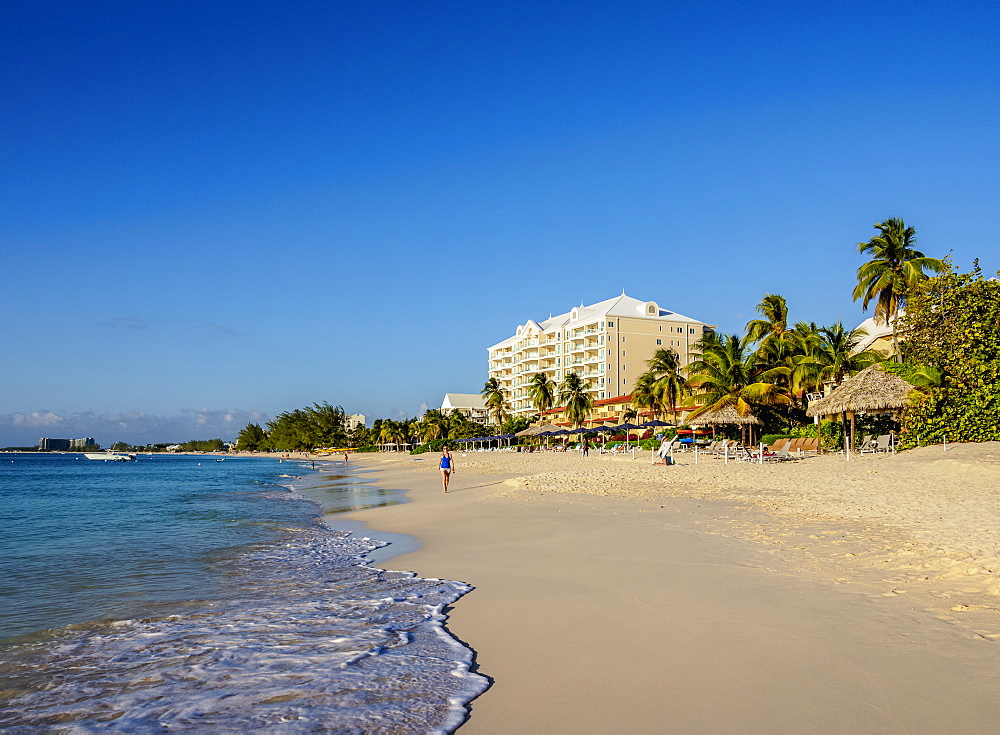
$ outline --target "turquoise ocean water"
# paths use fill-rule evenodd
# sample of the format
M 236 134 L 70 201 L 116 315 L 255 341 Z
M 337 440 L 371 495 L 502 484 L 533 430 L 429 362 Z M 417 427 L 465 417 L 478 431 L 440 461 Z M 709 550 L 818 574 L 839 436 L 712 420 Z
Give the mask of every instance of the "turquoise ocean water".
M 468 671 L 472 653 L 444 630 L 442 608 L 469 590 L 464 584 L 376 569 L 363 563 L 377 545 L 323 525 L 318 514 L 398 502 L 398 497 L 335 465 L 308 466 L 274 460 L 140 455 L 135 463 L 106 463 L 71 454 L 0 455 L 0 728 L 70 731 L 152 732 L 191 728 L 222 732 L 261 728 L 279 732 L 362 731 L 447 732 L 463 721 L 468 701 L 486 688 L 486 679 Z

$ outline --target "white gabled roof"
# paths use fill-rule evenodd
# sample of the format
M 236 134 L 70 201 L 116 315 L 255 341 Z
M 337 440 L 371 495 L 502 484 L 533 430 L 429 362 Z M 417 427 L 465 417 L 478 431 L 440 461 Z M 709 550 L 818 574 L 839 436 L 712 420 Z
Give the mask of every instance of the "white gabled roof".
M 485 400 L 480 394 L 474 394 L 446 393 L 440 410 L 449 410 L 457 408 L 466 409 L 486 409 Z
M 856 353 L 866 350 L 879 339 L 892 336 L 894 317 L 889 316 L 886 323 L 878 322 L 873 316 L 867 319 L 855 328 L 857 329 L 864 330 L 867 334 L 855 347 L 852 352 Z M 902 309 L 900 313 L 901 318 L 904 314 Z
M 542 321 L 529 320 L 518 329 L 519 333 L 487 348 L 491 350 L 510 345 L 520 340 L 525 329 L 533 327 L 540 332 L 545 332 L 571 324 L 591 322 L 598 318 L 615 317 L 655 318 L 670 322 L 697 324 L 708 326 L 714 326 L 672 311 L 661 308 L 654 302 L 641 301 L 624 294 L 589 306 L 582 305 L 570 311 Z M 649 314 L 647 310 L 648 305 L 653 305 L 657 313 Z

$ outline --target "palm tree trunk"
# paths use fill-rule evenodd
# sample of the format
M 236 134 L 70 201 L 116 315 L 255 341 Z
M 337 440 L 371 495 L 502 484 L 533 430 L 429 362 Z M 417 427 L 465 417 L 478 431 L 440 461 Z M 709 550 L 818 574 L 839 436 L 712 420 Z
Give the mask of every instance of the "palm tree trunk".
M 892 341 L 894 352 L 894 362 L 898 363 L 902 363 L 897 336 L 897 325 L 899 313 L 899 306 L 897 301 L 893 316 L 892 335 Z

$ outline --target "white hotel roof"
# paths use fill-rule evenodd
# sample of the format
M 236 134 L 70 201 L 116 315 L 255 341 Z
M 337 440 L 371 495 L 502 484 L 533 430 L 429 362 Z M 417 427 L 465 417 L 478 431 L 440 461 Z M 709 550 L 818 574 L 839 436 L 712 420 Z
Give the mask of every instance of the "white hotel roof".
M 673 322 L 705 325 L 705 323 L 678 313 L 663 309 L 657 305 L 657 315 L 647 314 L 647 305 L 656 303 L 641 301 L 624 294 L 589 306 L 582 305 L 566 313 L 555 316 L 543 321 L 530 320 L 519 328 L 518 333 L 488 348 L 493 349 L 517 342 L 522 336 L 523 328 L 532 326 L 539 331 L 543 332 L 573 324 L 591 322 L 597 319 L 608 317 L 658 318 Z
M 486 409 L 485 400 L 480 394 L 470 394 L 446 393 L 442 405 L 442 410 L 458 408 L 469 409 Z

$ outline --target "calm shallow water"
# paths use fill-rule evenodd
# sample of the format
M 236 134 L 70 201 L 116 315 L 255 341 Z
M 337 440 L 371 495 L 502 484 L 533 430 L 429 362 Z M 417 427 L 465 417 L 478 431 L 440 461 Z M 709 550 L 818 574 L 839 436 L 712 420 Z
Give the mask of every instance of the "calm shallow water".
M 0 522 L 5 530 L 0 545 L 0 727 L 141 732 L 187 727 L 223 731 L 258 728 L 281 731 L 360 730 L 448 731 L 463 721 L 466 702 L 485 688 L 486 680 L 468 671 L 472 653 L 443 630 L 441 608 L 469 590 L 465 585 L 373 569 L 360 563 L 376 544 L 328 529 L 317 521 L 317 504 L 282 485 L 310 470 L 265 459 L 216 460 L 210 457 L 156 457 L 125 464 L 90 461 L 71 455 L 4 455 L 0 457 Z M 393 502 L 395 497 L 369 485 L 360 492 L 355 481 L 341 472 L 321 490 L 323 509 Z

